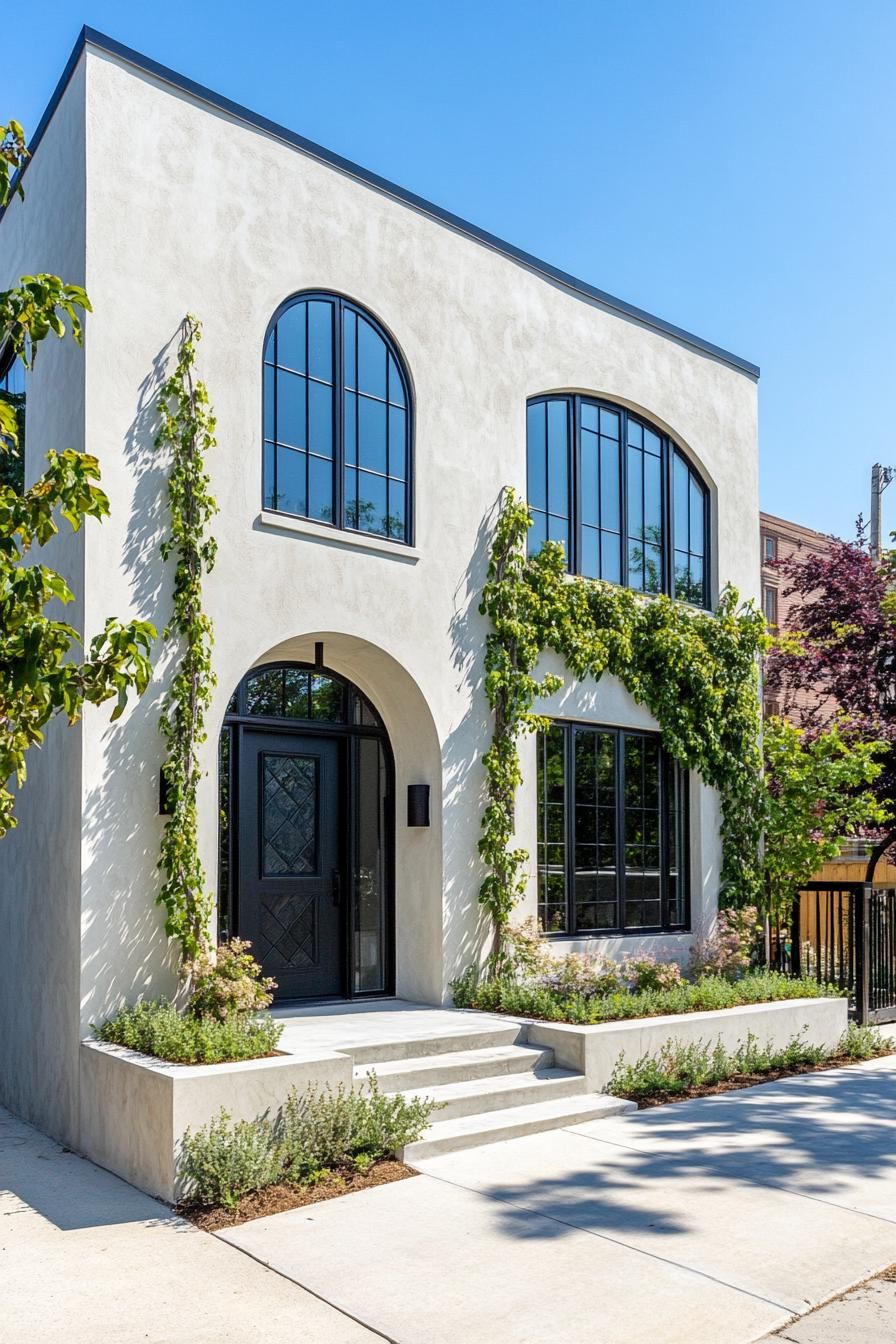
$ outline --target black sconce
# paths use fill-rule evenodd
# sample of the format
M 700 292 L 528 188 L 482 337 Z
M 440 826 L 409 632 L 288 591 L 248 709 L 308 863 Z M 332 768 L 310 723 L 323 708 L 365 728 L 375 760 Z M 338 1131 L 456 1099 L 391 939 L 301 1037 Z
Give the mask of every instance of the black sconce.
M 430 823 L 430 786 L 426 784 L 412 784 L 407 787 L 407 826 L 412 827 L 428 827 Z

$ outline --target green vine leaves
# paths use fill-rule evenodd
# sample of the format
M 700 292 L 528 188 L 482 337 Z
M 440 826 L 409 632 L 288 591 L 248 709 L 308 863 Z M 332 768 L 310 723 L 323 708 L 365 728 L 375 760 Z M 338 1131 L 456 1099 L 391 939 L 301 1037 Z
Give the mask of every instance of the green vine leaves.
M 555 692 L 562 683 L 555 675 L 536 677 L 537 663 L 544 650 L 556 651 L 576 680 L 611 673 L 657 720 L 665 748 L 684 768 L 695 771 L 720 794 L 723 853 L 722 880 L 732 901 L 755 904 L 761 894 L 760 845 L 764 811 L 760 738 L 759 656 L 768 643 L 762 614 L 752 605 L 740 606 L 736 591 L 726 587 L 714 613 L 700 611 L 663 596 L 648 598 L 599 580 L 570 579 L 560 544 L 549 543 L 535 556 L 526 556 L 526 541 L 531 519 L 528 507 L 508 487 L 497 519 L 488 573 L 479 610 L 492 622 L 485 649 L 485 691 L 494 716 L 493 739 L 484 757 L 488 790 L 479 849 L 488 870 L 479 897 L 496 925 L 494 966 L 501 956 L 502 930 L 526 888 L 527 851 L 513 847 L 515 797 L 521 778 L 518 744 L 522 734 L 542 728 L 546 721 L 535 710 L 536 701 Z
M 189 314 L 183 322 L 175 369 L 160 391 L 161 426 L 155 448 L 171 457 L 168 485 L 171 531 L 161 548 L 163 558 L 175 556 L 173 610 L 163 636 L 179 644 L 180 654 L 159 725 L 167 745 L 167 758 L 163 767 L 169 814 L 163 833 L 159 865 L 166 875 L 157 899 L 166 908 L 166 933 L 180 942 L 183 962 L 189 962 L 208 949 L 215 897 L 207 890 L 205 873 L 199 856 L 197 794 L 200 775 L 199 748 L 207 739 L 206 718 L 216 681 L 212 666 L 213 629 L 202 603 L 203 577 L 213 568 L 217 544 L 207 529 L 218 507 L 210 492 L 204 458 L 215 445 L 215 421 L 204 384 L 195 377 L 196 347 L 202 335 L 198 320 Z

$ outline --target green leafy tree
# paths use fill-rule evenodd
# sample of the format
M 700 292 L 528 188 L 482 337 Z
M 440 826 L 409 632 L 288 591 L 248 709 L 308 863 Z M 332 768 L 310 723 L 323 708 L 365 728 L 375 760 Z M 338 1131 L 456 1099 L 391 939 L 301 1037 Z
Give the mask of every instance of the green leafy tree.
M 866 827 L 880 825 L 886 815 L 873 787 L 884 766 L 880 758 L 889 749 L 886 741 L 862 741 L 845 735 L 837 723 L 814 734 L 774 716 L 765 722 L 763 738 L 766 802 L 764 869 L 769 913 L 786 918 L 795 892 L 810 880 L 824 863 L 838 856 L 844 836 Z
M 42 741 L 45 725 L 59 712 L 76 723 L 85 702 L 99 704 L 115 697 L 114 719 L 123 712 L 130 689 L 142 694 L 150 675 L 149 651 L 156 631 L 147 622 L 107 619 L 104 630 L 92 639 L 86 660 L 75 657 L 82 638 L 70 624 L 47 615 L 49 604 L 71 602 L 73 595 L 60 574 L 34 560 L 32 552 L 47 544 L 60 531 L 60 519 L 77 532 L 85 518 L 101 519 L 110 511 L 107 497 L 98 485 L 100 473 L 96 457 L 67 449 L 47 453 L 47 470 L 26 490 L 9 484 L 10 472 L 0 473 L 0 837 L 16 824 L 10 781 L 25 784 L 27 751 Z M 0 293 L 0 353 L 9 351 L 28 368 L 33 366 L 40 343 L 51 334 L 81 342 L 81 314 L 91 309 L 84 290 L 50 275 L 23 276 L 18 286 Z M 24 195 L 15 175 L 27 158 L 24 133 L 17 122 L 0 127 L 0 208 L 14 195 Z M 0 456 L 8 460 L 18 455 L 20 428 L 15 408 L 0 398 Z

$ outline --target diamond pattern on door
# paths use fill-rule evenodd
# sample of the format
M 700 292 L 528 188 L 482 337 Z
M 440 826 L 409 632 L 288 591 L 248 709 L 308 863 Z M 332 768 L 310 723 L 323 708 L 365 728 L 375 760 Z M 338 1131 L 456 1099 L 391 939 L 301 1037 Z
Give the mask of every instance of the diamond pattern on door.
M 271 895 L 261 901 L 261 929 L 262 945 L 260 949 L 265 971 L 301 970 L 318 964 L 317 934 L 317 902 L 314 896 L 292 895 Z
M 263 754 L 262 874 L 266 877 L 305 876 L 317 872 L 318 829 L 317 824 L 318 778 L 318 759 L 308 756 Z

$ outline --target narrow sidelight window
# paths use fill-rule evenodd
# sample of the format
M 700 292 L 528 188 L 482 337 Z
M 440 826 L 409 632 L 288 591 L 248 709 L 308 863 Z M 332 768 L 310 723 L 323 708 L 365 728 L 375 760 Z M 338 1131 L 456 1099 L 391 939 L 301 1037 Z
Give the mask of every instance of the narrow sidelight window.
M 569 572 L 624 585 L 644 593 L 667 593 L 697 606 L 709 606 L 708 543 L 708 491 L 693 468 L 665 434 L 621 407 L 574 395 L 532 399 L 527 408 L 527 460 L 528 500 L 534 519 L 529 535 L 530 553 L 537 553 L 546 540 L 563 542 Z
M 546 933 L 603 934 L 687 929 L 689 916 L 687 896 L 687 847 L 688 815 L 687 775 L 662 749 L 658 735 L 594 726 L 556 724 L 538 736 L 538 913 Z
M 378 535 L 400 542 L 410 542 L 411 409 L 408 382 L 397 349 L 373 318 L 359 307 L 334 295 L 301 295 L 284 305 L 267 335 L 264 356 L 264 507 L 339 527 Z

